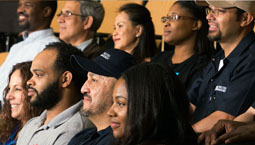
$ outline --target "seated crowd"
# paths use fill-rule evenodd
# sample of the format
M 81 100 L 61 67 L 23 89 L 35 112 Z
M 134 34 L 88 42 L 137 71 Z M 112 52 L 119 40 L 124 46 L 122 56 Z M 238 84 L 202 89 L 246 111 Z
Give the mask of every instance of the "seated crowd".
M 173 50 L 159 53 L 155 40 L 155 32 L 150 11 L 144 6 L 134 3 L 128 3 L 121 6 L 115 18 L 114 29 L 112 36 L 113 44 L 112 48 L 106 48 L 97 44 L 95 36 L 104 18 L 105 12 L 103 5 L 99 2 L 91 0 L 79 0 L 67 1 L 58 16 L 59 30 L 59 39 L 54 35 L 50 25 L 57 7 L 57 1 L 29 0 L 19 0 L 17 11 L 19 26 L 24 30 L 22 34 L 24 40 L 12 46 L 6 60 L 0 68 L 0 101 L 5 102 L 0 112 L 0 145 L 146 145 L 195 145 L 202 144 L 209 145 L 237 143 L 251 145 L 255 145 L 255 36 L 254 32 L 255 12 L 255 1 L 247 1 L 229 0 L 217 1 L 213 0 L 189 1 L 176 0 L 170 8 L 166 16 L 162 16 L 162 22 L 164 26 L 163 41 L 173 46 Z M 214 48 L 214 42 L 221 48 Z

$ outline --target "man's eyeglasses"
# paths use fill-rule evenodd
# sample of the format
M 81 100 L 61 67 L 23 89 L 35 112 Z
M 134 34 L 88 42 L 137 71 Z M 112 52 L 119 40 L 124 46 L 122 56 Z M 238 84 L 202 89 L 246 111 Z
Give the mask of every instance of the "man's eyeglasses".
M 75 16 L 86 17 L 85 15 L 75 14 L 69 11 L 65 11 L 65 12 L 62 11 L 58 14 L 56 15 L 59 17 L 63 15 L 65 19 L 66 18 L 69 17 L 73 15 Z
M 205 11 L 206 9 L 206 15 L 210 15 L 208 14 L 212 13 L 212 15 L 217 17 L 218 16 L 221 14 L 228 12 L 227 11 L 227 10 L 235 8 L 236 7 L 229 7 L 231 8 L 218 9 L 214 9 L 214 10 L 210 8 L 206 8 Z
M 188 16 L 183 16 L 175 15 L 171 15 L 169 16 L 164 16 L 161 18 L 161 22 L 164 23 L 168 20 L 168 21 L 172 22 L 170 21 L 176 21 L 180 19 L 192 19 L 196 20 L 196 18 Z

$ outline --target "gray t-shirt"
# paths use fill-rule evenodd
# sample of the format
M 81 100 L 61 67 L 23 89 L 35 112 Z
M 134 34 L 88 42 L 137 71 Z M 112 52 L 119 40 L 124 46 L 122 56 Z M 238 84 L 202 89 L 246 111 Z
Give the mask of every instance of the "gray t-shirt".
M 81 115 L 80 111 L 79 111 L 82 105 L 82 100 L 74 105 L 62 112 L 47 124 L 42 125 L 46 118 L 47 109 L 40 116 L 33 118 L 26 123 L 26 124 L 21 131 L 19 137 L 17 141 L 17 145 L 67 145 L 73 136 L 82 130 L 86 128 L 89 128 L 94 126 L 88 119 L 88 118 Z

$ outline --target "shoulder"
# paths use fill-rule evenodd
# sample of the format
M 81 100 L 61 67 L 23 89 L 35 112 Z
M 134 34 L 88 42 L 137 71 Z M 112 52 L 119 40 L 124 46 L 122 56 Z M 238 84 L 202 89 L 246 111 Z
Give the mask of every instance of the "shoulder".
M 68 144 L 71 145 L 76 144 L 81 142 L 93 134 L 97 132 L 97 129 L 95 128 L 89 128 L 85 129 L 76 134 L 70 141 Z

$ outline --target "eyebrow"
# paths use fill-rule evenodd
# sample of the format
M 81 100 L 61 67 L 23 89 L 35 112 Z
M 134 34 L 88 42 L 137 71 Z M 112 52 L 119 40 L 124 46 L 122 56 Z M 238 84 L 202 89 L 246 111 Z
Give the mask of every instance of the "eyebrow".
M 129 100 L 125 97 L 121 96 L 115 96 L 116 99 L 120 99 L 121 98 L 127 100 Z
M 43 73 L 45 72 L 39 69 L 34 69 L 31 71 L 36 72 L 43 72 Z

